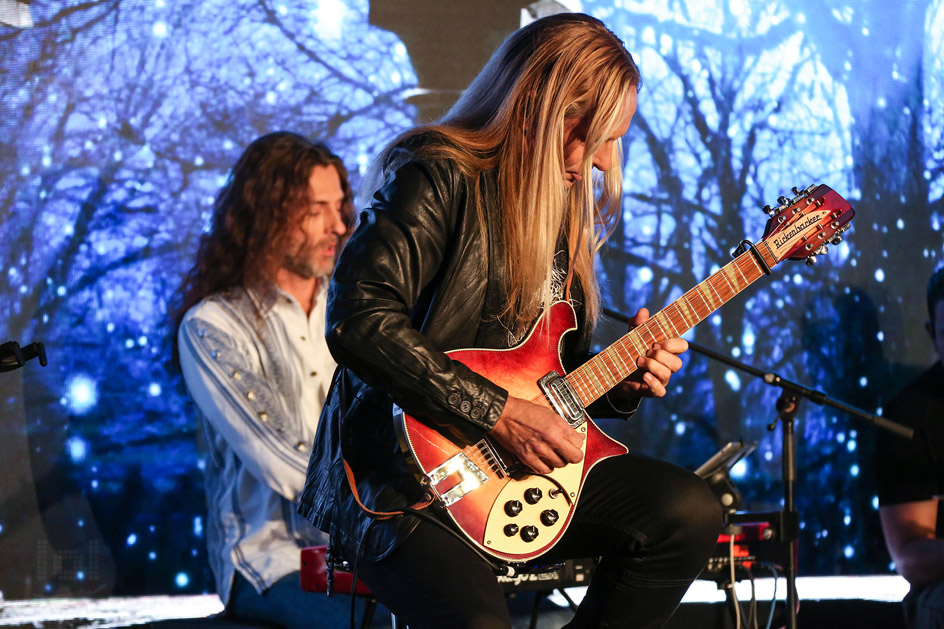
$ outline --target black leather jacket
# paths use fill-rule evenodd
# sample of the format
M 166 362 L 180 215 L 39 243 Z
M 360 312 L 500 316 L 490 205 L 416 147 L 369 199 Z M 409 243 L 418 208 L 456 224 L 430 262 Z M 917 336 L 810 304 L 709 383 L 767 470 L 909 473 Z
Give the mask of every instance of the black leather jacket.
M 370 520 L 355 502 L 345 477 L 342 455 L 353 469 L 361 501 L 374 511 L 400 510 L 424 496 L 399 449 L 390 412 L 394 401 L 409 414 L 423 420 L 486 431 L 499 420 L 508 392 L 443 354 L 452 349 L 473 347 L 508 348 L 507 331 L 494 320 L 501 300 L 505 276 L 490 244 L 498 241 L 480 231 L 467 180 L 450 160 L 412 160 L 397 169 L 360 216 L 360 224 L 341 255 L 329 291 L 327 313 L 327 344 L 339 365 L 321 417 L 298 512 L 326 532 L 351 560 Z M 377 560 L 392 550 L 416 526 L 414 517 L 402 517 L 376 524 L 366 545 L 364 555 Z M 576 285 L 572 295 L 581 327 L 565 337 L 563 364 L 569 370 L 586 360 L 589 338 Z M 481 182 L 486 211 L 496 203 L 495 179 L 486 174 Z

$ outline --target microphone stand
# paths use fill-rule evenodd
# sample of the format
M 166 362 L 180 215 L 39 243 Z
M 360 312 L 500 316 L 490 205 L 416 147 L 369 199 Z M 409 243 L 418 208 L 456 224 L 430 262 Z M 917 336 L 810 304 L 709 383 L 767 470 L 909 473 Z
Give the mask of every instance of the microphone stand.
M 788 548 L 785 575 L 788 584 L 786 598 L 788 622 L 787 629 L 796 629 L 798 601 L 796 589 L 796 565 L 799 524 L 799 515 L 795 508 L 794 489 L 796 477 L 795 422 L 800 397 L 804 397 L 815 403 L 835 408 L 880 428 L 909 439 L 913 437 L 913 430 L 903 425 L 830 398 L 824 392 L 810 389 L 772 372 L 765 372 L 693 342 L 688 341 L 690 350 L 762 379 L 767 385 L 780 386 L 783 390 L 776 404 L 778 416 L 766 429 L 773 432 L 778 421 L 782 424 L 782 478 L 784 489 L 784 509 L 777 516 L 781 542 L 788 542 Z M 632 318 L 608 308 L 603 308 L 603 314 L 631 325 Z

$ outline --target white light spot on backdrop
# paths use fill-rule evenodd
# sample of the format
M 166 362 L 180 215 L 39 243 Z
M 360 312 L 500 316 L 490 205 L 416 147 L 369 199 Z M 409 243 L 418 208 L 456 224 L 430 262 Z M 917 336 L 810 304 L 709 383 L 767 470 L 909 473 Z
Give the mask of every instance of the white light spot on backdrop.
M 85 459 L 87 455 L 87 445 L 85 441 L 79 437 L 74 436 L 66 441 L 66 446 L 70 459 L 74 462 L 79 462 Z
M 742 343 L 744 347 L 747 354 L 751 354 L 755 343 L 756 338 L 752 330 L 749 326 L 746 326 L 746 329 L 742 337 Z
M 73 376 L 67 385 L 67 396 L 68 404 L 73 413 L 84 414 L 97 404 L 98 396 L 97 386 L 94 380 L 83 374 Z

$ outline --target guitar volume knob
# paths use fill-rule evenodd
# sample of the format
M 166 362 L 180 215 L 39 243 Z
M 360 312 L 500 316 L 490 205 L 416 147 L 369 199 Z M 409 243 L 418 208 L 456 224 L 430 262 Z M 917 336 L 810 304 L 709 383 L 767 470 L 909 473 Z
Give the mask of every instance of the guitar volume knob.
M 520 501 L 516 500 L 509 500 L 504 507 L 505 512 L 508 516 L 513 517 L 517 516 L 522 510 L 523 506 Z
M 532 525 L 528 525 L 523 527 L 521 531 L 521 537 L 523 541 L 527 542 L 531 542 L 535 540 L 538 535 L 538 528 Z
M 542 512 L 540 516 L 541 522 L 546 526 L 551 526 L 555 524 L 559 519 L 559 515 L 557 511 L 552 509 L 549 509 Z
M 532 505 L 537 503 L 541 499 L 543 495 L 542 491 L 538 488 L 530 488 L 525 491 L 524 496 L 526 502 Z
M 510 523 L 505 526 L 503 530 L 506 536 L 511 537 L 515 536 L 519 530 L 518 524 Z

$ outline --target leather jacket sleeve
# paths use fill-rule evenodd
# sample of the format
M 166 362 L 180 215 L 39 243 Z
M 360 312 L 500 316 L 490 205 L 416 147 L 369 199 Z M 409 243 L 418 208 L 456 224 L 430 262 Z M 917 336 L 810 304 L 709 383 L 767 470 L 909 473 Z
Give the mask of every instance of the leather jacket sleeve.
M 485 246 L 477 229 L 469 228 L 477 221 L 465 178 L 451 162 L 440 160 L 425 162 L 413 160 L 400 167 L 377 193 L 359 218 L 359 226 L 344 249 L 332 279 L 327 310 L 327 343 L 338 365 L 350 369 L 371 388 L 386 394 L 409 415 L 443 425 L 490 429 L 499 418 L 508 392 L 445 355 L 445 351 L 465 346 L 481 322 L 484 300 L 469 295 L 484 295 L 487 269 Z

